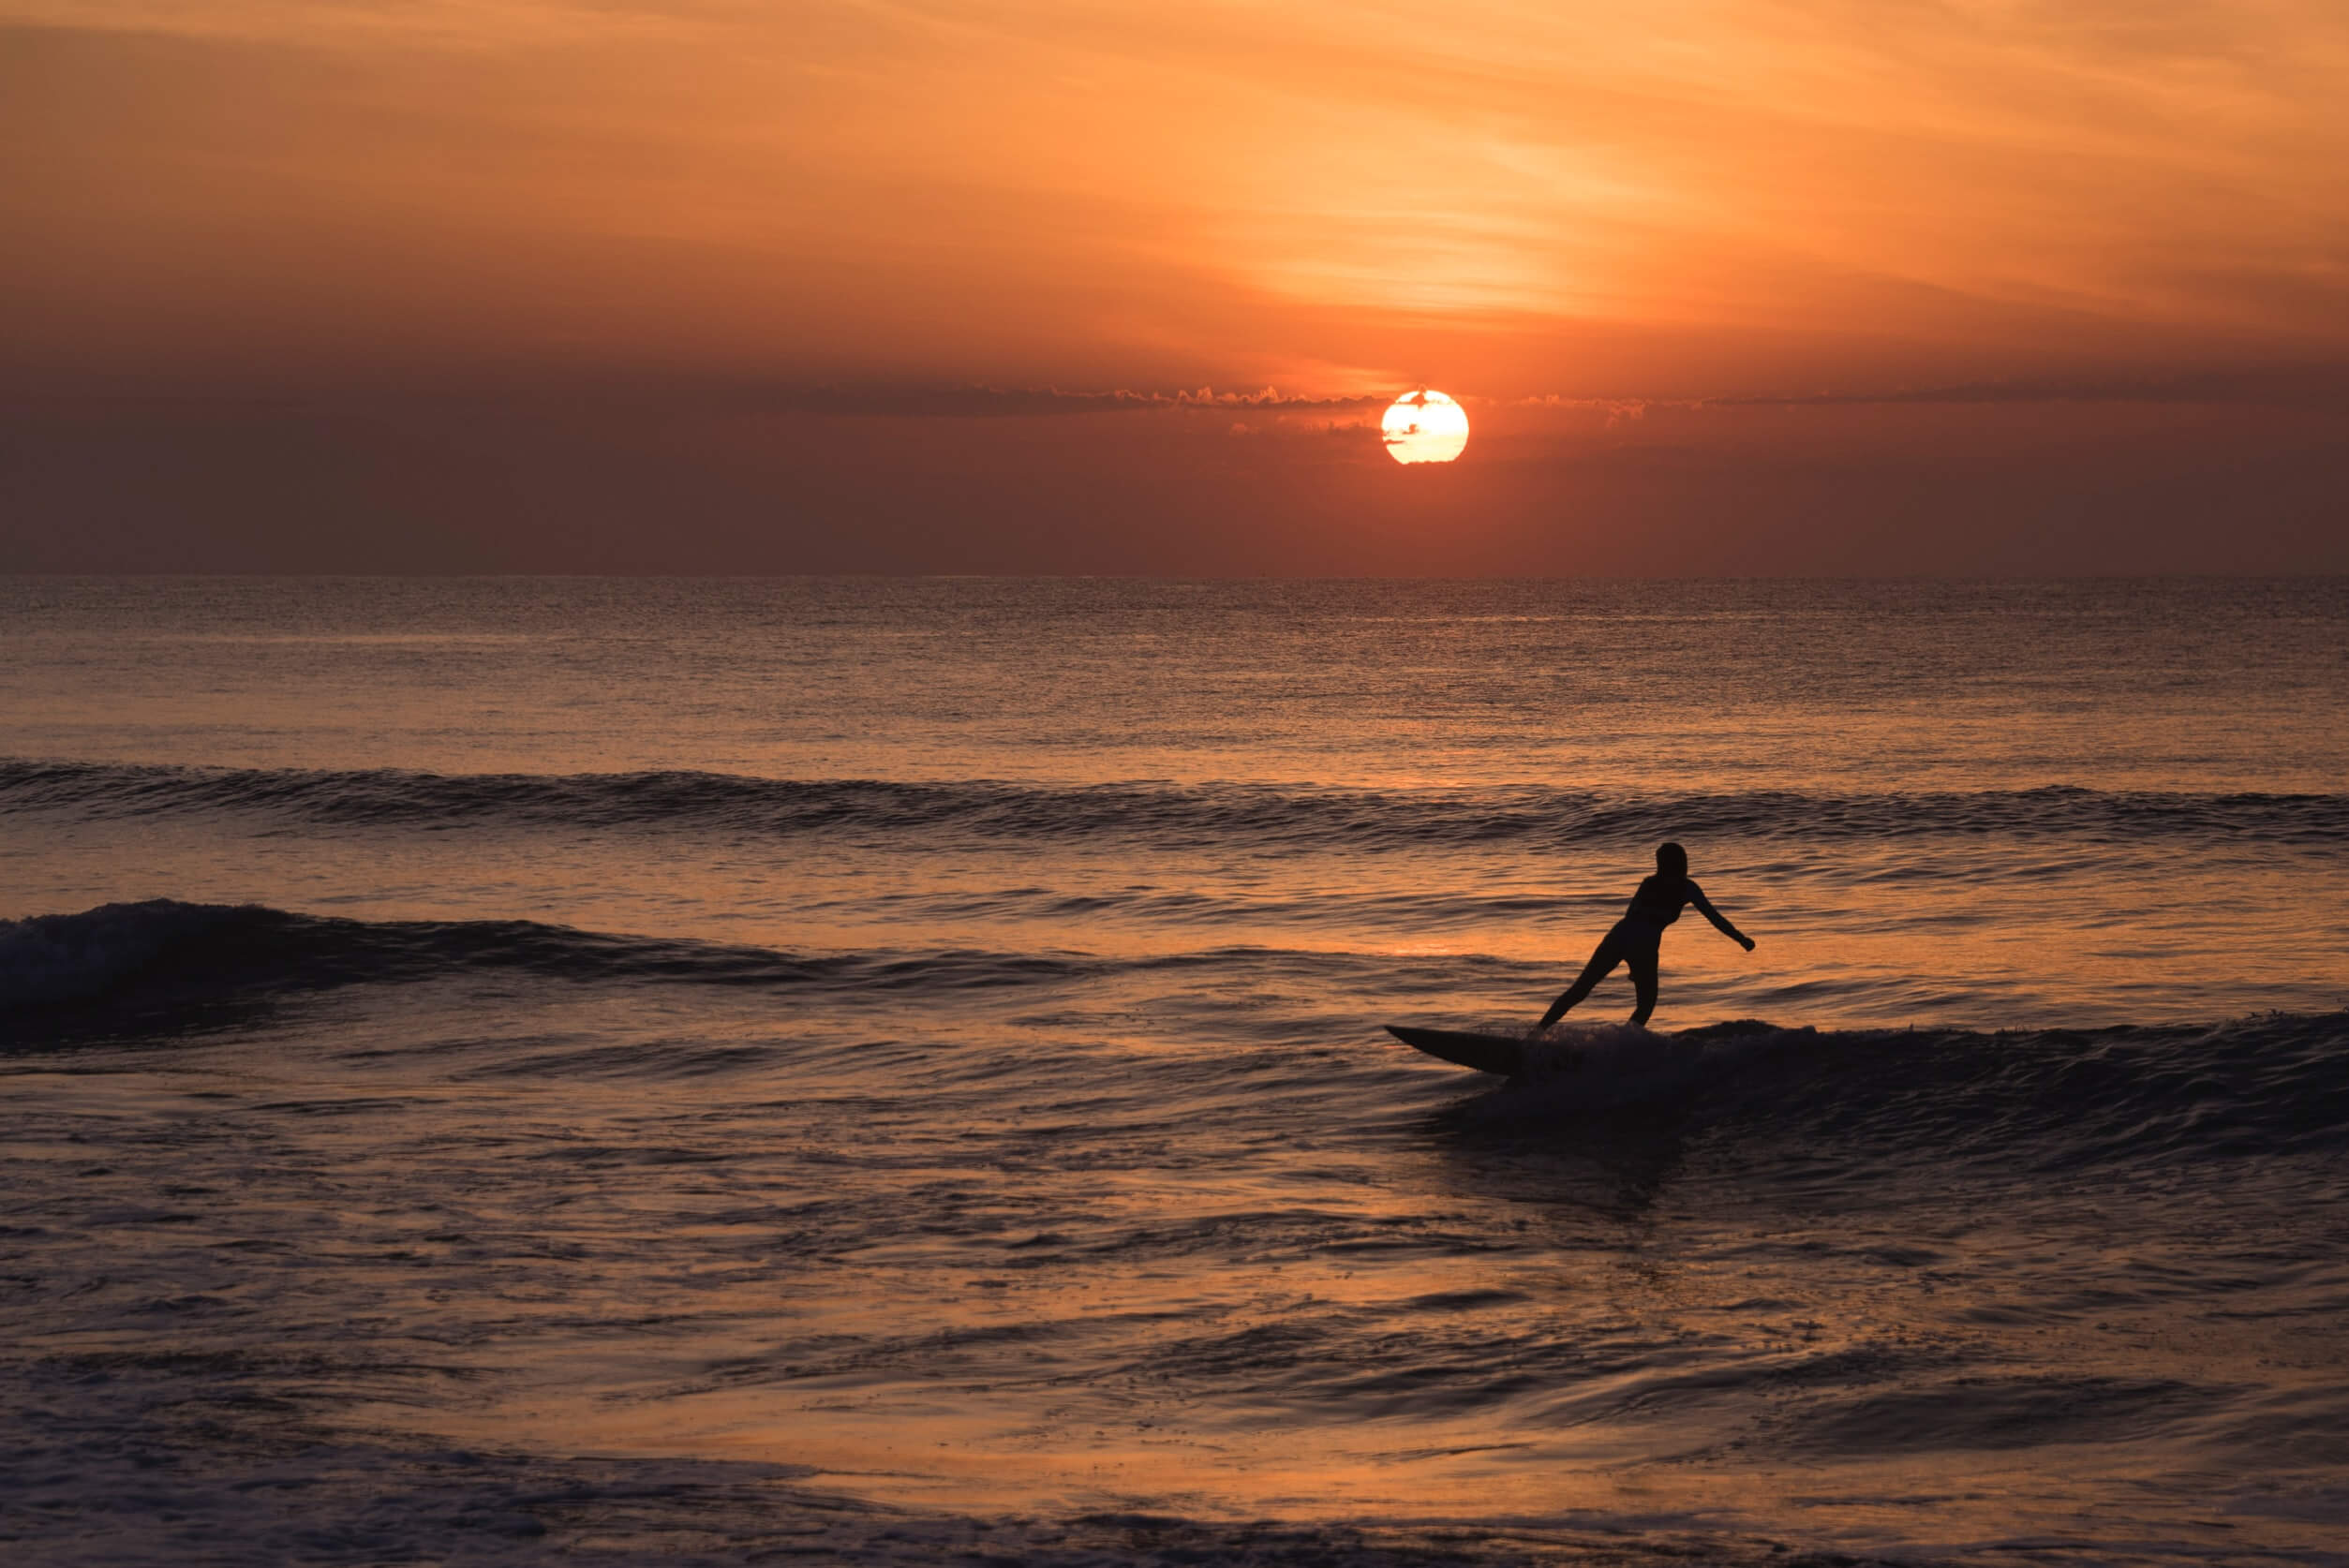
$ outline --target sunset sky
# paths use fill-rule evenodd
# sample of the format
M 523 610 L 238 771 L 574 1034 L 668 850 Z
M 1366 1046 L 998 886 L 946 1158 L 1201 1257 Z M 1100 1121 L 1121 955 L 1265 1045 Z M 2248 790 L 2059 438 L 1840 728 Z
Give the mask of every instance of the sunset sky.
M 1101 0 L 0 0 L 0 570 L 930 570 L 1492 574 L 2349 570 L 2349 8 L 2335 0 L 1732 0 L 1113 4 Z M 1473 432 L 1457 463 L 1397 466 L 1379 445 L 1380 409 L 1421 386 L 1459 398 Z

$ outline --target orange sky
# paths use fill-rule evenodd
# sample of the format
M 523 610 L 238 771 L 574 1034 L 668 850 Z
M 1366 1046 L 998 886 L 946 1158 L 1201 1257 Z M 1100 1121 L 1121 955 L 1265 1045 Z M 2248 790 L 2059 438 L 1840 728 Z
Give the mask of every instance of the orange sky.
M 1115 4 L 1083 1 L 0 0 L 0 370 L 10 407 L 0 568 L 1363 570 L 2349 570 L 2349 9 L 2335 0 L 1732 0 Z M 1435 476 L 1387 464 L 1363 404 L 1426 384 L 1462 397 L 1477 425 L 1465 458 Z M 1298 399 L 1208 412 L 1169 399 L 1203 386 Z

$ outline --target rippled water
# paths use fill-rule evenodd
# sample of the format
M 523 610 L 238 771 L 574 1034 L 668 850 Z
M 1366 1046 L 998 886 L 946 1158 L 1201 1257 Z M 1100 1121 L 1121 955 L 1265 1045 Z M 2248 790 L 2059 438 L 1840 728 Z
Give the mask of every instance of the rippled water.
M 11 1213 L 0 1239 L 11 1445 L 0 1531 L 58 1561 L 750 1560 L 786 1549 L 833 1558 L 1391 1561 L 1857 1552 L 1975 1560 L 2349 1561 L 2349 953 L 2348 584 L 1293 584 L 15 580 L 2 584 L 0 1055 Z M 1505 1086 L 1411 1054 L 1377 1029 L 1392 1020 L 1522 1029 L 1571 974 L 1667 836 L 1760 948 L 1748 956 L 1691 918 L 1667 937 L 1659 1038 L 1624 1028 L 1621 976 L 1573 1016 L 1540 1077 Z

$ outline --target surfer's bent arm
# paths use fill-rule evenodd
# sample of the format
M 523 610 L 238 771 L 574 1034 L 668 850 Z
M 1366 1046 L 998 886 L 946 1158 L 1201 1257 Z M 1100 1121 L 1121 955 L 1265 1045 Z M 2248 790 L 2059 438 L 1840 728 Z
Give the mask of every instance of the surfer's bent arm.
M 1716 928 L 1750 951 L 1756 944 L 1740 931 L 1712 905 L 1708 898 L 1690 883 L 1690 902 Z

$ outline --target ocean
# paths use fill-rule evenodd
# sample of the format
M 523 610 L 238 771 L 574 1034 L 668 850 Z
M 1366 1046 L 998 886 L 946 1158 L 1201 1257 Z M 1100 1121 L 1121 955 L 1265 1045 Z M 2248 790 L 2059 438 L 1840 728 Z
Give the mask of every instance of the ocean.
M 25 1563 L 875 1563 L 2349 1562 L 2349 582 L 1791 583 L 22 578 L 0 580 L 0 1146 L 9 1202 L 0 1220 L 0 1551 Z M 1670 838 L 1753 954 L 1687 915 L 1666 936 L 1655 1033 L 1633 1029 L 1620 972 L 1553 1033 L 1544 1072 L 1504 1083 L 1404 1048 L 1386 1023 L 1524 1031 L 1576 971 Z

